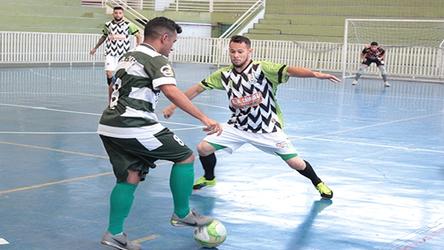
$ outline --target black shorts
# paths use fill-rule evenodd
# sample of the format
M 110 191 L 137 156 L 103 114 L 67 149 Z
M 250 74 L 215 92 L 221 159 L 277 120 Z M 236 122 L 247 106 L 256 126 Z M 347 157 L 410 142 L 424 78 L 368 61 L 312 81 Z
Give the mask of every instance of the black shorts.
M 147 149 L 141 142 L 144 138 L 133 138 L 127 139 L 110 137 L 102 135 L 100 136 L 113 167 L 113 170 L 118 182 L 126 182 L 128 174 L 128 170 L 139 171 L 142 182 L 143 181 L 150 168 L 154 168 L 156 160 L 166 160 L 174 162 L 180 162 L 190 157 L 193 153 L 175 134 L 166 128 L 154 135 L 154 138 L 149 138 L 149 140 L 157 140 L 160 146 L 153 150 Z
M 368 66 L 369 66 L 373 63 L 375 63 L 378 67 L 382 65 L 384 65 L 384 61 L 381 61 L 377 59 L 367 59 L 367 60 L 362 62 L 362 64 L 364 64 Z

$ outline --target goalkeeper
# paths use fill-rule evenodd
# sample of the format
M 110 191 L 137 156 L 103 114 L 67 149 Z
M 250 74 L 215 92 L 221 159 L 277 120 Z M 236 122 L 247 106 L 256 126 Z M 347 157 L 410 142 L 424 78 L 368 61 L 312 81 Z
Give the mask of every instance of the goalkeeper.
M 377 42 L 373 42 L 369 45 L 371 46 L 366 46 L 361 53 L 361 62 L 362 62 L 353 82 L 352 81 L 352 85 L 356 85 L 357 84 L 360 77 L 367 68 L 373 63 L 375 63 L 379 69 L 384 82 L 384 86 L 386 87 L 390 87 L 390 85 L 387 80 L 387 72 L 386 72 L 384 60 L 385 56 L 385 50 L 381 47 L 379 46 Z

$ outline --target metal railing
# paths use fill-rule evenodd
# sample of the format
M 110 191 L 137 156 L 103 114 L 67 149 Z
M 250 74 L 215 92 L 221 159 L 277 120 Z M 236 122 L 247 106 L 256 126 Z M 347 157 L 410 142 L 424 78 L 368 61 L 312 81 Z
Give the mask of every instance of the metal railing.
M 93 7 L 101 7 L 101 8 L 105 7 L 105 0 L 81 0 L 81 4 L 82 6 Z
M 142 9 L 142 0 L 132 0 L 134 1 L 128 0 L 105 0 L 105 5 L 110 7 L 119 6 L 123 7 L 125 10 L 125 18 L 129 19 L 131 21 L 136 25 L 142 30 L 143 30 L 144 26 L 148 20 L 147 18 L 140 13 L 135 9 L 134 10 L 133 6 L 139 6 L 136 8 Z
M 241 13 L 247 11 L 257 0 L 175 0 L 171 1 L 149 0 L 120 0 L 125 4 L 135 9 L 155 9 L 156 5 L 159 4 L 166 7 L 158 10 L 162 11 L 166 9 L 165 8 L 169 10 L 182 11 L 209 12 L 232 12 Z M 108 0 L 81 0 L 81 5 L 91 7 L 105 7 Z
M 241 13 L 247 11 L 257 0 L 175 0 L 168 9 L 178 11 L 184 11 L 207 12 L 239 12 Z
M 103 46 L 98 50 L 95 56 L 90 56 L 89 51 L 99 38 L 101 34 L 38 33 L 32 32 L 16 32 L 2 31 L 0 35 L 0 64 L 42 64 L 71 63 L 103 63 L 104 59 L 103 52 Z M 337 72 L 342 72 L 342 44 L 336 43 L 279 41 L 266 40 L 253 40 L 252 45 L 254 52 L 253 56 L 255 60 L 269 60 L 274 62 L 305 67 L 320 71 Z M 421 80 L 421 79 L 444 82 L 443 62 L 441 59 L 443 55 L 443 50 L 439 48 L 419 47 L 408 48 L 391 48 L 387 50 L 386 64 L 388 74 L 392 76 Z M 180 37 L 176 43 L 174 50 L 170 56 L 170 61 L 184 63 L 199 63 L 219 65 L 227 65 L 231 63 L 228 54 L 228 47 L 229 39 L 219 38 Z M 351 72 L 355 72 L 359 66 L 359 56 L 363 44 L 348 44 L 350 58 L 347 61 L 347 69 Z M 378 74 L 376 67 L 370 67 L 369 74 Z
M 7 32 L 0 32 L 0 64 L 40 64 L 73 63 L 100 63 L 104 61 L 104 51 L 102 45 L 97 51 L 96 56 L 90 56 L 89 51 L 97 42 L 101 35 L 93 34 L 56 33 L 19 32 Z
M 243 31 L 245 27 L 252 26 L 251 23 L 257 22 L 256 18 L 260 13 L 264 14 L 265 6 L 265 0 L 257 0 L 251 7 L 226 30 L 220 37 L 221 38 L 225 38 L 230 37 L 234 34 L 238 34 L 243 33 L 240 31 Z

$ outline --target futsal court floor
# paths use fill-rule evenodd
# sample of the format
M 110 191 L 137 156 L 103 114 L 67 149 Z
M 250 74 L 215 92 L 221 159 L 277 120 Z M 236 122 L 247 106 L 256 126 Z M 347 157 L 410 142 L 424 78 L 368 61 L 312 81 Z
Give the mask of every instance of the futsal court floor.
M 228 230 L 228 238 L 219 250 L 372 249 L 444 249 L 444 84 L 391 81 L 392 87 L 384 88 L 381 80 L 363 80 L 355 87 L 349 80 L 340 84 L 311 79 L 292 79 L 286 84 L 281 85 L 277 96 L 284 115 L 286 132 L 291 138 L 301 156 L 311 162 L 318 174 L 334 191 L 333 201 L 322 200 L 309 181 L 288 167 L 276 156 L 265 154 L 246 144 L 231 155 L 224 152 L 218 153 L 218 164 L 216 168 L 217 184 L 214 188 L 194 192 L 191 198 L 191 206 L 222 221 Z M 0 250 L 63 249 L 108 249 L 98 243 L 107 226 L 109 195 L 115 182 L 107 156 L 96 132 L 98 120 L 106 104 L 106 91 L 103 67 L 0 68 Z M 144 249 L 161 250 L 196 250 L 200 247 L 193 241 L 191 228 L 173 228 L 169 223 L 173 205 L 168 182 L 171 163 L 158 161 L 158 167 L 150 172 L 147 180 L 139 185 L 135 195 L 135 202 L 126 223 L 125 229 L 131 239 L 139 241 Z M 161 111 L 169 102 L 161 95 L 157 113 L 162 123 L 171 129 L 193 149 L 204 136 L 198 121 L 180 111 L 167 121 L 162 118 Z M 229 117 L 226 94 L 221 91 L 206 91 L 193 102 L 211 117 L 224 123 Z M 212 66 L 193 64 L 175 64 L 179 88 L 186 89 L 216 69 Z M 202 175 L 200 163 L 195 161 L 195 178 Z

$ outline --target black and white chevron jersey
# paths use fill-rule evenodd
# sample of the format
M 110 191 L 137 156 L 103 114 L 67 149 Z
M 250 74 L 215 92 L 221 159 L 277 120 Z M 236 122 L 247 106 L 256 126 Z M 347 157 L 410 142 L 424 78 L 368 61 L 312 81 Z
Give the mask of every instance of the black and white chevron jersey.
M 108 36 L 105 42 L 105 55 L 117 56 L 119 57 L 130 50 L 130 41 L 129 36 L 135 34 L 139 31 L 136 25 L 128 21 L 124 20 L 117 22 L 113 20 L 105 23 L 102 33 L 107 36 Z
M 287 71 L 288 67 L 286 65 L 262 61 L 253 61 L 241 72 L 237 72 L 232 65 L 221 69 L 212 74 L 200 83 L 203 88 L 208 89 L 218 89 L 226 91 L 230 102 L 229 107 L 232 113 L 228 123 L 238 129 L 255 133 L 271 133 L 276 132 L 282 129 L 283 123 L 282 114 L 276 99 L 276 93 L 278 85 L 282 83 L 287 82 L 289 77 Z

